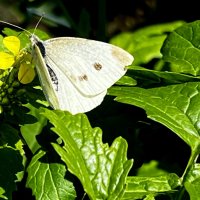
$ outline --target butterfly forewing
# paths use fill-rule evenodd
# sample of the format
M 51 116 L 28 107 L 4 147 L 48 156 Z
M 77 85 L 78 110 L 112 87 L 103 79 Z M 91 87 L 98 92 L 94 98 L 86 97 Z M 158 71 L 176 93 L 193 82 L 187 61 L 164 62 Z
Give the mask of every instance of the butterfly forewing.
M 127 52 L 120 48 L 106 43 L 90 40 L 80 38 L 64 37 L 47 40 L 43 43 L 45 48 L 46 54 L 46 63 L 50 66 L 54 63 L 57 68 L 61 71 L 82 94 L 90 96 L 96 95 L 101 93 L 112 85 L 126 73 L 125 67 L 131 64 L 134 58 Z

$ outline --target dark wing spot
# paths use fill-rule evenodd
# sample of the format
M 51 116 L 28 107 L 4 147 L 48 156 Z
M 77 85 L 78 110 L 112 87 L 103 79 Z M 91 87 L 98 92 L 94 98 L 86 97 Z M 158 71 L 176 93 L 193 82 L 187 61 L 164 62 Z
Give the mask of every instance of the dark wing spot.
M 79 80 L 81 81 L 85 81 L 83 80 L 87 81 L 88 79 L 87 75 L 83 74 L 85 75 L 79 76 Z
M 53 84 L 56 91 L 58 91 L 58 79 L 55 73 L 51 68 L 50 66 L 46 65 L 50 76 L 51 78 L 51 80 Z
M 93 65 L 96 70 L 99 71 L 102 69 L 102 65 L 99 63 L 94 63 Z

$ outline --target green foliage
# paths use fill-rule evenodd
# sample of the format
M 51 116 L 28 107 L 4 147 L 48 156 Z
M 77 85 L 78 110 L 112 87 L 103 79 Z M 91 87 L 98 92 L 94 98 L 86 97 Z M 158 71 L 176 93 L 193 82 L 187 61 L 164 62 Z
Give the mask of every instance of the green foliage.
M 53 112 L 46 109 L 44 114 L 50 121 L 54 126 L 53 130 L 57 133 L 64 142 L 64 147 L 57 144 L 53 144 L 55 149 L 61 157 L 68 167 L 69 171 L 78 177 L 82 184 L 86 193 L 88 194 L 91 199 L 119 199 L 122 197 L 125 190 L 125 181 L 128 173 L 132 165 L 132 161 L 126 159 L 127 148 L 127 144 L 125 140 L 121 138 L 117 138 L 109 148 L 108 144 L 102 144 L 102 131 L 98 128 L 92 129 L 86 116 L 82 114 L 73 116 L 71 114 L 60 112 Z M 58 121 L 57 119 L 61 119 Z
M 200 68 L 199 61 L 200 55 L 199 50 L 200 38 L 199 33 L 200 25 L 199 20 L 195 22 L 186 24 L 186 25 L 181 27 L 177 29 L 172 33 L 170 35 L 165 42 L 162 49 L 163 55 L 163 59 L 176 65 L 174 68 L 177 72 L 182 73 L 192 74 L 192 75 L 196 76 L 200 74 L 199 70 Z
M 128 177 L 127 180 L 127 188 L 125 193 L 122 199 L 143 199 L 146 195 L 149 199 L 150 195 L 152 199 L 154 197 L 157 195 L 164 193 L 168 193 L 175 192 L 175 190 L 174 189 L 178 187 L 176 186 L 180 186 L 179 178 L 177 175 L 173 174 L 167 174 L 167 175 L 152 177 Z
M 39 151 L 32 159 L 27 169 L 28 176 L 26 184 L 27 187 L 31 188 L 34 195 L 35 195 L 36 199 L 44 199 L 42 200 L 51 199 L 56 199 L 63 200 L 67 199 L 70 200 L 75 199 L 76 196 L 74 188 L 72 183 L 64 178 L 66 171 L 65 167 L 63 164 L 55 163 L 50 163 L 51 159 L 47 154 L 46 156 L 44 151 Z
M 200 89 L 198 73 L 199 69 L 198 59 L 199 61 L 199 39 L 198 39 L 200 28 L 200 20 L 192 23 L 186 24 L 178 28 L 169 35 L 162 46 L 162 52 L 164 61 L 169 61 L 172 65 L 170 66 L 173 72 L 150 70 L 139 67 L 131 67 L 129 71 L 130 76 L 137 81 L 137 87 L 133 87 L 119 86 L 113 87 L 109 90 L 109 94 L 116 96 L 116 101 L 132 105 L 143 108 L 146 112 L 148 117 L 151 119 L 161 123 L 170 129 L 182 139 L 186 143 L 191 147 L 191 155 L 182 177 L 181 181 L 185 186 L 189 194 L 191 199 L 197 199 L 199 192 L 199 187 L 198 176 L 194 176 L 193 168 L 196 166 L 197 159 L 200 152 L 199 121 L 200 106 L 199 102 L 200 96 Z M 199 174 L 199 169 L 195 167 L 195 174 Z M 180 199 L 184 192 L 180 192 L 179 199 Z M 163 67 L 168 64 L 163 62 Z
M 130 52 L 134 56 L 135 60 L 134 61 L 134 65 L 145 64 L 152 60 L 154 58 L 161 58 L 162 54 L 160 53 L 160 49 L 163 43 L 167 36 L 167 32 L 171 32 L 172 31 L 176 28 L 183 24 L 184 23 L 180 21 L 176 21 L 178 22 L 162 24 L 149 26 L 131 33 L 123 33 L 119 35 L 114 37 L 111 39 L 111 43 L 121 47 L 125 49 Z
M 114 97 L 119 104 L 107 103 L 87 114 L 72 115 L 67 112 L 50 109 L 46 103 L 39 87 L 39 82 L 37 78 L 31 83 L 23 86 L 16 79 L 17 69 L 0 71 L 0 96 L 1 100 L 0 129 L 0 199 L 12 199 L 13 194 L 30 189 L 35 199 L 58 199 L 62 200 L 67 199 L 117 199 L 142 199 L 151 200 L 159 198 L 178 199 L 189 196 L 191 200 L 200 198 L 200 166 L 198 162 L 198 158 L 200 151 L 200 117 L 200 85 L 199 72 L 200 68 L 199 61 L 199 43 L 200 21 L 189 23 L 178 21 L 173 23 L 161 24 L 143 28 L 132 33 L 122 33 L 111 39 L 111 43 L 118 45 L 132 53 L 135 59 L 133 65 L 128 67 L 128 72 L 117 84 L 109 89 L 108 94 Z M 140 158 L 143 165 L 138 167 L 134 172 L 130 171 L 134 160 L 128 158 L 127 154 L 133 151 L 144 151 L 131 145 L 133 140 L 141 134 L 140 129 L 132 122 L 128 125 L 135 130 L 130 140 L 127 136 L 126 130 L 116 137 L 112 131 L 113 125 L 101 128 L 97 127 L 93 128 L 93 124 L 100 124 L 103 120 L 117 117 L 122 124 L 123 108 L 127 109 L 130 116 L 128 104 L 133 108 L 139 107 L 146 112 L 147 117 L 151 119 L 150 124 L 154 121 L 166 128 L 169 134 L 174 134 L 191 149 L 191 154 L 184 167 L 181 175 L 173 171 L 173 167 L 163 168 L 160 162 L 154 158 L 148 163 L 144 163 L 142 156 L 135 159 L 134 165 Z M 22 48 L 27 48 L 30 44 L 26 34 L 17 32 L 11 29 L 4 29 L 4 34 L 19 36 Z M 71 23 L 82 35 L 88 35 L 89 23 L 87 25 L 87 30 L 80 30 L 84 22 L 89 20 L 87 13 L 83 12 L 82 20 L 79 25 Z M 48 38 L 46 33 L 36 31 L 42 39 Z M 0 40 L 0 50 L 4 50 L 1 35 Z M 137 121 L 141 121 L 137 113 L 133 113 Z M 8 99 L 7 105 L 3 103 L 3 97 Z M 14 92 L 8 92 L 12 86 Z M 111 109 L 104 110 L 104 105 Z M 117 105 L 117 109 L 110 110 Z M 122 114 L 117 113 L 118 108 Z M 114 128 L 119 126 L 114 123 Z M 108 142 L 106 137 L 111 137 Z
M 200 83 L 198 82 L 190 82 L 181 84 L 159 87 L 148 89 L 136 88 L 138 87 L 131 88 L 127 88 L 115 87 L 110 90 L 110 94 L 117 96 L 116 101 L 138 106 L 144 109 L 147 113 L 148 117 L 163 124 L 169 128 L 173 131 L 193 149 L 198 150 L 200 143 L 199 133 L 199 129 L 198 125 L 200 119 L 198 118 L 199 112 L 195 109 L 200 106 L 200 100 L 199 102 L 200 95 L 199 91 Z

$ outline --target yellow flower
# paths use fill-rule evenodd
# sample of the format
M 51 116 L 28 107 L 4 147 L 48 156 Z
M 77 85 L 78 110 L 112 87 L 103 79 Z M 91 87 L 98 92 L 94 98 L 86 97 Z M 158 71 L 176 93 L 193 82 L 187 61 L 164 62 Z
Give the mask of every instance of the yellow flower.
M 33 81 L 33 80 L 35 76 L 35 71 L 31 62 L 32 58 L 31 58 L 30 54 L 26 54 L 24 57 L 24 59 L 20 66 L 18 74 L 18 80 L 23 84 L 27 84 Z
M 20 53 L 20 40 L 15 36 L 8 36 L 3 39 L 3 45 L 5 46 L 6 50 L 6 52 L 0 52 L 0 69 L 1 69 L 5 70 L 10 68 L 14 66 L 13 65 L 19 61 L 18 63 L 20 64 L 18 75 L 18 79 L 21 83 L 26 84 L 31 83 L 35 76 L 35 71 L 32 65 L 31 59 L 31 55 L 24 51 L 23 52 L 21 51 Z
M 13 36 L 8 36 L 3 39 L 3 45 L 7 48 L 8 52 L 9 53 L 5 52 L 0 52 L 0 69 L 4 69 L 3 70 L 10 68 L 14 64 L 16 57 L 19 53 L 20 47 L 20 41 L 17 37 Z

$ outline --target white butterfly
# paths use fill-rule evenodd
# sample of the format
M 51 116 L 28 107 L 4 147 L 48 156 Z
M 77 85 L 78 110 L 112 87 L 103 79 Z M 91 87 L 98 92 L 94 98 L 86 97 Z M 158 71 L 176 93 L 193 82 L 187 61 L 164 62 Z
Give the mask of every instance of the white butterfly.
M 133 56 L 124 50 L 120 48 L 110 44 L 92 40 L 70 37 L 60 37 L 43 41 L 33 34 L 32 34 L 30 38 L 32 45 L 32 49 L 36 67 L 43 90 L 46 97 L 51 106 L 55 109 L 66 110 L 73 114 L 86 112 L 91 110 L 98 106 L 102 102 L 107 90 L 111 86 L 127 72 L 125 66 L 130 65 L 133 61 Z

